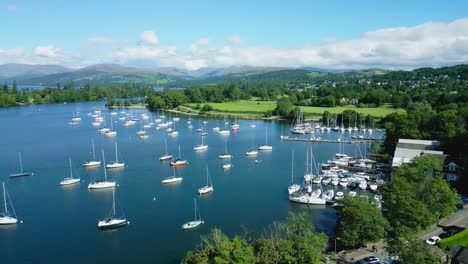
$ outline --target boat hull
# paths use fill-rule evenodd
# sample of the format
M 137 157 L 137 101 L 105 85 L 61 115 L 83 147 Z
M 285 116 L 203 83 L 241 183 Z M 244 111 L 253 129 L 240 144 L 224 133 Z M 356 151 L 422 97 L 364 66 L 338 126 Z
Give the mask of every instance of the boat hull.
M 9 216 L 3 216 L 5 217 L 0 217 L 0 225 L 10 225 L 15 224 L 19 221 L 17 219 Z
M 198 221 L 194 221 L 188 222 L 182 225 L 181 228 L 182 229 L 184 230 L 196 228 L 197 227 L 204 223 L 205 222 L 200 220 Z
M 268 151 L 272 150 L 272 146 L 264 145 L 262 145 L 258 147 L 258 150 L 267 151 Z
M 109 169 L 124 168 L 125 164 L 126 163 L 110 163 L 112 164 L 108 164 L 107 163 L 106 168 Z
M 171 162 L 170 165 L 174 167 L 178 167 L 187 165 L 189 163 L 186 161 L 174 161 L 176 162 Z
M 167 156 L 163 156 L 159 158 L 160 161 L 164 161 L 171 160 L 173 158 L 172 155 L 165 155 Z
M 116 186 L 116 182 L 94 182 L 96 183 L 91 183 L 88 185 L 88 189 L 100 189 L 115 188 Z
M 20 177 L 31 176 L 34 174 L 30 172 L 23 172 L 25 173 L 20 173 L 10 174 L 9 177 L 11 178 Z
M 101 161 L 91 161 L 83 163 L 83 165 L 81 166 L 86 167 L 92 167 L 99 166 L 101 165 Z
M 101 229 L 112 229 L 116 228 L 123 227 L 129 224 L 129 220 L 128 222 L 127 219 L 112 219 L 108 220 L 103 220 L 98 222 L 98 228 Z
M 205 187 L 198 189 L 198 194 L 200 195 L 207 194 L 214 191 L 214 188 L 212 187 L 205 186 Z
M 183 181 L 183 178 L 179 177 L 172 177 L 174 178 L 169 178 L 162 181 L 162 185 L 163 184 L 179 183 Z
M 78 178 L 73 178 L 71 179 L 65 179 L 60 182 L 60 185 L 63 186 L 75 184 L 80 182 L 80 179 Z

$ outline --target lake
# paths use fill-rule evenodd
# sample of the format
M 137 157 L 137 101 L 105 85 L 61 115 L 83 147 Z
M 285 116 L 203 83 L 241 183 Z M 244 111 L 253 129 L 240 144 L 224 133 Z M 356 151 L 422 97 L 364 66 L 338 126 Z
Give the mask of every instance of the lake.
M 311 144 L 302 142 L 281 142 L 278 137 L 289 129 L 290 123 L 255 121 L 256 128 L 249 128 L 250 120 L 239 120 L 240 130 L 227 136 L 221 136 L 211 131 L 217 120 L 208 120 L 206 127 L 209 134 L 205 139 L 210 148 L 204 152 L 194 152 L 192 148 L 202 140 L 196 130 L 203 120 L 193 119 L 194 129 L 189 129 L 184 116 L 175 124 L 180 136 L 168 137 L 165 129 L 157 130 L 153 127 L 148 129 L 149 139 L 143 141 L 135 134 L 140 128 L 140 122 L 131 127 L 123 127 L 123 121 L 113 124 L 118 133 L 116 138 L 108 138 L 98 133 L 96 128 L 91 125 L 92 117 L 85 115 L 98 107 L 104 109 L 104 102 L 91 102 L 17 107 L 0 109 L 0 170 L 19 219 L 25 222 L 13 226 L 0 226 L 0 258 L 2 263 L 110 263 L 179 263 L 186 251 L 197 246 L 201 234 L 206 234 L 213 228 L 219 228 L 228 235 L 243 234 L 258 236 L 274 221 L 284 221 L 289 211 L 308 213 L 319 231 L 331 234 L 336 223 L 335 210 L 327 206 L 302 206 L 288 202 L 287 188 L 291 180 L 291 150 L 295 151 L 294 174 L 298 183 L 305 171 L 306 149 Z M 115 160 L 114 142 L 118 142 L 119 156 L 127 165 L 123 170 L 108 170 L 108 176 L 119 184 L 115 193 L 119 205 L 130 222 L 129 226 L 111 231 L 101 231 L 97 229 L 97 221 L 105 217 L 112 206 L 112 190 L 90 191 L 86 188 L 89 182 L 103 179 L 103 168 L 85 169 L 80 165 L 90 157 L 92 137 L 94 139 L 97 155 L 101 158 L 101 149 L 105 149 L 106 161 Z M 182 157 L 190 163 L 185 167 L 177 168 L 177 174 L 184 178 L 182 183 L 169 186 L 161 184 L 161 180 L 174 173 L 168 162 L 159 162 L 159 156 L 165 153 L 164 139 L 167 139 L 169 152 L 177 157 L 177 147 L 181 145 Z M 338 152 L 339 144 L 321 144 L 313 143 L 316 162 L 324 162 Z M 194 230 L 182 231 L 180 225 L 193 219 L 193 198 L 197 198 L 199 209 L 205 224 Z M 272 152 L 264 152 L 254 158 L 246 157 L 244 153 L 253 145 L 265 143 L 265 131 L 268 127 L 268 143 L 274 147 Z M 82 183 L 73 186 L 60 187 L 58 182 L 69 175 L 68 157 L 72 158 L 74 175 L 81 177 Z M 216 157 L 224 151 L 226 139 L 230 154 L 234 155 L 232 170 L 224 171 L 221 166 L 226 162 Z M 208 166 L 215 191 L 201 198 L 196 190 L 206 184 L 206 166 Z M 18 151 L 22 153 L 24 170 L 34 172 L 33 176 L 11 179 L 7 175 L 19 171 Z M 76 126 L 69 126 L 74 111 L 81 112 L 82 121 Z M 157 118 L 157 113 L 151 113 L 143 109 L 128 110 L 139 117 L 141 113 L 149 113 L 151 121 Z M 344 144 L 345 152 L 351 156 L 358 152 L 357 146 Z M 323 138 L 337 138 L 340 133 L 328 132 Z M 107 110 L 103 110 L 108 122 L 110 116 Z M 219 126 L 223 127 L 223 120 L 219 120 Z

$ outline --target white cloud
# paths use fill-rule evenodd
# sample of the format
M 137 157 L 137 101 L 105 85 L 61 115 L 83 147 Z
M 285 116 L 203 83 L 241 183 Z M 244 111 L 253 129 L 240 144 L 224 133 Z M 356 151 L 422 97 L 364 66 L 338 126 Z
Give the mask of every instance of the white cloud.
M 243 42 L 243 41 L 240 36 L 236 35 L 235 36 L 231 36 L 227 41 L 231 44 L 235 45 L 242 44 Z
M 14 58 L 22 56 L 25 54 L 25 50 L 22 48 L 15 48 L 13 49 L 0 49 L 0 57 L 12 57 Z
M 148 31 L 144 31 L 140 36 L 140 42 L 146 45 L 155 45 L 159 44 L 159 40 L 154 31 L 152 31 L 146 30 Z
M 184 63 L 185 68 L 189 70 L 196 70 L 205 67 L 209 66 L 208 65 L 206 61 L 202 59 L 195 59 L 193 60 L 186 60 Z
M 45 57 L 57 57 L 61 55 L 62 53 L 62 49 L 59 48 L 54 46 L 55 45 L 48 45 L 46 46 L 39 46 L 34 49 L 33 54 L 38 56 Z
M 88 40 L 82 48 L 73 52 L 66 52 L 53 45 L 41 46 L 29 51 L 20 48 L 14 49 L 0 49 L 0 63 L 57 63 L 72 67 L 82 67 L 90 64 L 106 62 L 157 67 L 181 67 L 193 70 L 202 67 L 219 67 L 237 65 L 295 67 L 310 66 L 339 69 L 380 67 L 385 68 L 403 68 L 408 69 L 426 66 L 439 66 L 468 63 L 468 18 L 447 22 L 430 22 L 411 27 L 388 28 L 367 32 L 360 37 L 352 39 L 341 39 L 324 41 L 320 44 L 286 48 L 260 47 L 230 44 L 226 46 L 217 47 L 207 38 L 201 38 L 193 42 L 187 47 L 180 49 L 174 46 L 155 45 L 160 42 L 153 31 L 145 31 L 140 35 L 141 45 L 131 45 L 135 42 L 124 42 L 115 40 L 111 45 L 88 45 L 94 43 L 108 43 L 112 40 L 102 36 L 94 36 Z M 239 38 L 233 42 L 239 43 Z
M 92 43 L 106 44 L 110 44 L 114 43 L 114 40 L 110 38 L 104 36 L 100 36 L 99 35 L 91 37 L 87 40 Z
M 17 5 L 11 4 L 7 6 L 7 11 L 12 12 L 16 12 L 20 9 L 19 8 Z

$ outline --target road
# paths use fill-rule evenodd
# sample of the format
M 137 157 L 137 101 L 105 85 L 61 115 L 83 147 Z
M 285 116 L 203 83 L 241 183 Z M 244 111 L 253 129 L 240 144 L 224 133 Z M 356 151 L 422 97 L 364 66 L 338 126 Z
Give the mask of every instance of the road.
M 373 244 L 369 244 L 366 248 L 363 248 L 349 252 L 343 251 L 338 253 L 338 259 L 337 263 L 354 263 L 359 260 L 369 256 L 374 256 L 378 257 L 381 261 L 381 263 L 388 263 L 389 254 L 385 250 L 385 244 L 383 240 Z M 421 239 L 425 240 L 433 236 L 438 236 L 444 232 L 443 227 L 453 227 L 468 228 L 468 205 L 465 205 L 463 209 L 457 211 L 450 217 L 431 229 L 424 232 L 417 236 Z M 376 253 L 372 252 L 372 246 L 374 245 L 377 249 Z
M 443 228 L 446 227 L 453 227 L 468 228 L 468 207 L 464 207 L 464 209 L 459 210 L 455 212 L 453 216 L 452 216 L 435 227 L 429 230 L 422 233 L 418 236 L 420 239 L 425 240 L 433 236 L 438 236 L 444 232 Z

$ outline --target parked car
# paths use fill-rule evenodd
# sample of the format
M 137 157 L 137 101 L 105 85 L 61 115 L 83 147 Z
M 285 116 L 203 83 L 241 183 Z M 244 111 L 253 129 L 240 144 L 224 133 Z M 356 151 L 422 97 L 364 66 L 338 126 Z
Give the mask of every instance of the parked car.
M 468 203 L 468 197 L 463 196 L 461 197 L 462 203 Z
M 356 262 L 356 264 L 380 264 L 380 260 L 376 257 L 374 256 L 371 256 L 364 258 Z
M 430 245 L 435 245 L 440 239 L 441 241 L 441 238 L 437 236 L 434 236 L 430 238 L 425 241 L 426 243 Z

